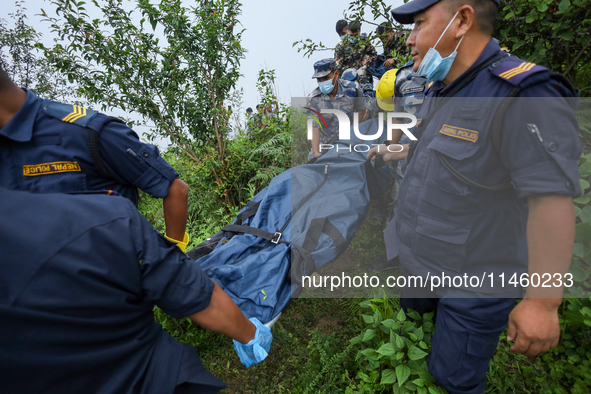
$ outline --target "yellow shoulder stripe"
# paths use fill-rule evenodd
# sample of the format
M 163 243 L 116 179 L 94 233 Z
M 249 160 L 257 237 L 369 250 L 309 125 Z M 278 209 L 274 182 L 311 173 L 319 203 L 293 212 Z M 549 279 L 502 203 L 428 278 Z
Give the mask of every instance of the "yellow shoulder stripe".
M 81 107 L 77 106 L 74 105 L 73 108 L 73 112 L 72 112 L 62 119 L 62 121 L 72 123 L 81 118 L 85 116 L 86 116 L 87 112 L 86 108 Z
M 507 80 L 517 75 L 528 71 L 532 69 L 532 68 L 537 64 L 528 62 L 525 62 L 520 65 L 501 74 L 499 76 Z

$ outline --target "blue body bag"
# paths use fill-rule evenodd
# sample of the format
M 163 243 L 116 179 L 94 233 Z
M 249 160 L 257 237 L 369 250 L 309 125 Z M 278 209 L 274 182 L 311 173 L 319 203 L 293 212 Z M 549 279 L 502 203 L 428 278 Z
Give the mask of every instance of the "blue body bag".
M 386 133 L 378 140 L 363 141 L 355 137 L 351 129 L 352 139 L 348 141 L 337 141 L 334 148 L 310 163 L 297 166 L 278 175 L 242 209 L 233 222 L 209 238 L 187 254 L 197 262 L 210 277 L 216 281 L 240 308 L 247 317 L 256 317 L 263 322 L 269 322 L 285 308 L 292 296 L 297 296 L 301 288 L 301 276 L 311 274 L 316 269 L 333 261 L 344 252 L 367 215 L 371 199 L 383 195 L 389 183 L 389 174 L 385 167 L 375 169 L 372 161 L 367 158 L 367 146 L 385 141 Z M 360 124 L 358 128 L 370 136 L 377 131 L 378 121 L 374 119 Z

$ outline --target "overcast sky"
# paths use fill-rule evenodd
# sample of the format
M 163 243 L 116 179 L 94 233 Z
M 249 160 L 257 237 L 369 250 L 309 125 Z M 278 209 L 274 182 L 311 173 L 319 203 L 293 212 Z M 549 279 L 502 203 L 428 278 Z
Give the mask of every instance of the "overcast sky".
M 318 52 L 307 59 L 291 45 L 297 40 L 310 38 L 316 42 L 321 42 L 327 46 L 333 46 L 339 41 L 334 27 L 337 20 L 342 19 L 343 11 L 347 9 L 349 4 L 347 0 L 299 0 L 293 1 L 243 0 L 242 13 L 239 19 L 244 29 L 242 44 L 248 51 L 241 65 L 242 76 L 238 83 L 238 88 L 244 88 L 243 111 L 248 107 L 254 108 L 259 101 L 256 85 L 259 69 L 275 70 L 279 100 L 284 103 L 290 103 L 292 97 L 306 97 L 317 85 L 315 80 L 311 79 L 314 61 L 327 57 L 332 57 L 332 52 Z M 51 44 L 49 24 L 42 21 L 37 15 L 42 7 L 49 13 L 53 14 L 53 7 L 48 0 L 23 0 L 27 9 L 28 23 L 45 36 L 46 44 Z M 3 12 L 0 17 L 8 19 L 7 14 L 16 10 L 13 0 L 3 0 Z M 368 33 L 376 29 L 372 25 L 364 24 L 361 31 Z M 391 5 L 396 6 L 403 4 L 403 0 L 392 0 Z M 185 0 L 186 6 L 190 6 L 191 2 Z M 383 51 L 377 46 L 378 54 Z

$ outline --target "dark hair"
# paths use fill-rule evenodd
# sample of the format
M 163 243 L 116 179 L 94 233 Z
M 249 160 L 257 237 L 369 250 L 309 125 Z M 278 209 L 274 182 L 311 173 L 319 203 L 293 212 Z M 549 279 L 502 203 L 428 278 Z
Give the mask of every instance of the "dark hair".
M 250 107 L 249 106 L 246 110 L 246 112 L 253 112 L 252 108 Z
M 344 28 L 345 30 L 348 26 L 348 21 L 343 19 L 339 20 L 338 20 L 336 24 L 336 32 L 340 35 L 342 32 Z
M 376 32 L 378 36 L 382 36 L 386 33 L 392 31 L 393 29 L 389 22 L 388 21 L 384 21 L 377 27 Z
M 349 23 L 348 28 L 349 30 L 353 32 L 355 31 L 359 31 L 361 27 L 361 23 L 358 21 L 353 21 Z
M 474 9 L 475 19 L 481 32 L 492 36 L 495 27 L 498 10 L 497 2 L 490 0 L 445 0 L 448 4 L 448 9 L 452 12 L 459 7 L 463 5 L 469 5 Z
M 256 107 L 257 110 L 261 108 L 262 106 L 262 104 L 257 104 Z

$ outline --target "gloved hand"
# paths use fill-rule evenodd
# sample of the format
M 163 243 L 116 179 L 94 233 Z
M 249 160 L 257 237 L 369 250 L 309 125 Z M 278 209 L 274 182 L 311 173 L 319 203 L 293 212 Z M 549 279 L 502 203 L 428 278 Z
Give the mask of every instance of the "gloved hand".
M 266 358 L 268 354 L 272 340 L 271 329 L 265 326 L 256 318 L 252 318 L 248 319 L 256 326 L 255 338 L 246 344 L 242 344 L 234 339 L 234 347 L 241 361 L 247 368 L 254 364 L 258 363 Z
M 177 244 L 178 248 L 179 247 L 184 253 L 187 246 L 188 246 L 189 240 L 189 235 L 185 232 L 183 240 L 181 241 L 170 238 L 165 234 L 165 238 L 170 241 Z

